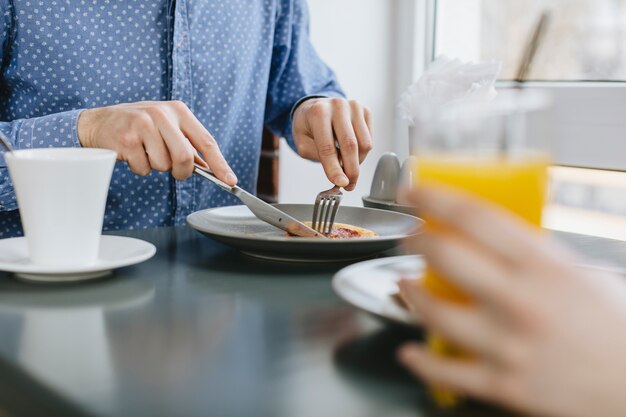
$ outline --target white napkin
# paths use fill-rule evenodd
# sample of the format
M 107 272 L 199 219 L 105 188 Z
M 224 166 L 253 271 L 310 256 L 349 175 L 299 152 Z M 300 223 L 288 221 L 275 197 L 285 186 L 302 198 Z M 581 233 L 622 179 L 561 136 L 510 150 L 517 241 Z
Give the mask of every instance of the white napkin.
M 427 113 L 441 107 L 460 102 L 488 102 L 494 99 L 497 94 L 495 87 L 495 83 L 502 69 L 502 62 L 492 61 L 476 64 L 463 62 L 458 59 L 452 59 L 445 56 L 439 56 L 431 65 L 417 82 L 410 86 L 408 90 L 403 94 L 399 105 L 403 119 L 407 120 L 411 126 L 415 125 L 421 114 Z

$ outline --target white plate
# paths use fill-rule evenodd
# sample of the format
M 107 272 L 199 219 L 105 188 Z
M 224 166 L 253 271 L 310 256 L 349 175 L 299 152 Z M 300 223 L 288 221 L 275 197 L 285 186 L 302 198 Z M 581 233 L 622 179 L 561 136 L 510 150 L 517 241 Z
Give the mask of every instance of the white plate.
M 102 236 L 98 261 L 91 265 L 83 266 L 50 267 L 33 264 L 29 258 L 27 244 L 24 237 L 6 239 L 0 240 L 0 271 L 13 272 L 19 277 L 27 280 L 45 282 L 68 282 L 95 279 L 109 274 L 115 269 L 140 263 L 152 257 L 156 252 L 156 247 L 150 243 L 134 238 L 115 236 Z
M 393 300 L 392 295 L 398 292 L 397 282 L 402 279 L 420 279 L 424 271 L 425 263 L 421 256 L 401 256 L 367 261 L 352 265 L 339 271 L 333 278 L 333 287 L 336 293 L 347 302 L 360 309 L 379 317 L 404 324 L 414 325 L 418 324 L 415 319 L 408 311 L 401 307 Z

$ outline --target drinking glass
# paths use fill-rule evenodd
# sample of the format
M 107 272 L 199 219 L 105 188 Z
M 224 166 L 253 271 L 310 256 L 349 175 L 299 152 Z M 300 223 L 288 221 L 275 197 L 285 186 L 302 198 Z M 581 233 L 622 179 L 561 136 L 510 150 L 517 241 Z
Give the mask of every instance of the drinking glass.
M 416 158 L 415 177 L 416 184 L 445 185 L 460 189 L 501 206 L 537 227 L 541 227 L 543 207 L 546 199 L 552 134 L 551 100 L 548 95 L 535 91 L 511 91 L 500 94 L 492 103 L 458 103 L 431 110 L 420 115 L 410 133 L 412 153 Z M 422 283 L 433 295 L 452 302 L 471 305 L 471 299 L 428 266 Z M 471 354 L 446 341 L 434 333 L 429 333 L 427 342 L 430 349 L 437 354 L 463 360 L 471 360 Z M 454 406 L 459 400 L 453 393 L 434 387 L 432 391 L 436 402 L 442 406 Z M 427 229 L 438 229 L 438 225 L 426 218 Z

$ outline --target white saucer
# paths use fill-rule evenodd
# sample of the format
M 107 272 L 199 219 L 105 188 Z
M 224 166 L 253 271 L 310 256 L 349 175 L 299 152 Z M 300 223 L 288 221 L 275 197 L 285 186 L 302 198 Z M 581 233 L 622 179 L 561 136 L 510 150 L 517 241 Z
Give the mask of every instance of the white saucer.
M 134 238 L 107 235 L 102 236 L 98 261 L 91 265 L 54 267 L 37 265 L 32 263 L 29 258 L 27 245 L 25 237 L 0 240 L 0 271 L 12 272 L 22 279 L 41 282 L 69 282 L 89 280 L 102 277 L 112 273 L 115 269 L 140 263 L 152 257 L 156 252 L 156 247 L 150 243 Z
M 367 261 L 352 265 L 339 271 L 333 278 L 333 287 L 336 293 L 347 302 L 362 310 L 379 317 L 399 323 L 411 325 L 418 324 L 416 320 L 408 311 L 397 304 L 391 296 L 398 292 L 397 282 L 402 279 L 416 279 L 421 277 L 424 271 L 425 263 L 421 256 L 400 256 Z

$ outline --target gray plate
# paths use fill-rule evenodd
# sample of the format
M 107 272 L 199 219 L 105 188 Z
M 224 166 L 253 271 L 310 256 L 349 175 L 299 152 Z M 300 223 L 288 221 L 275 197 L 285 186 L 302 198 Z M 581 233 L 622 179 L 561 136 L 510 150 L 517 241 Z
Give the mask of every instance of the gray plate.
M 244 206 L 233 206 L 200 211 L 187 216 L 187 222 L 189 226 L 211 238 L 232 246 L 249 255 L 265 259 L 294 262 L 322 262 L 364 259 L 394 248 L 405 238 L 418 232 L 424 221 L 412 216 L 393 212 L 366 208 L 342 206 L 337 215 L 336 222 L 350 224 L 371 230 L 381 235 L 376 238 L 345 240 L 323 240 L 312 238 L 302 238 L 286 237 L 284 232 L 259 220 Z M 312 218 L 313 205 L 299 205 L 279 204 L 275 207 L 302 221 Z

